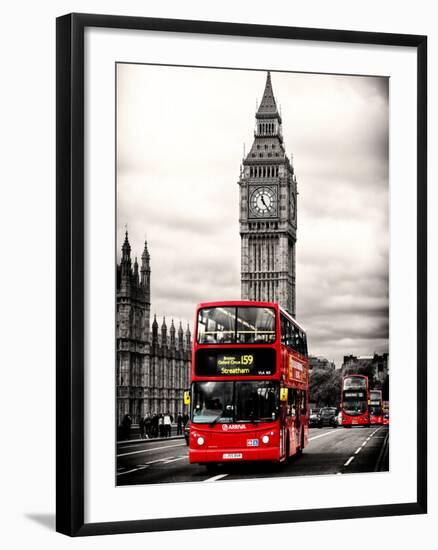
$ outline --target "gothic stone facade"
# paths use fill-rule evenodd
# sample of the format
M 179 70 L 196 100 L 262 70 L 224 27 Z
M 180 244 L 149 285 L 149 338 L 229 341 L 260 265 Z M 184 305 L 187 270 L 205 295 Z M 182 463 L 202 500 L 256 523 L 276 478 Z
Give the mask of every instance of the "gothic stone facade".
M 155 317 L 150 327 L 150 298 L 151 280 L 150 257 L 146 241 L 141 260 L 140 273 L 137 260 L 131 265 L 131 250 L 127 231 L 122 248 L 121 264 L 117 266 L 117 306 L 116 321 L 117 355 L 116 374 L 117 396 L 117 416 L 119 424 L 125 414 L 130 414 L 134 423 L 138 422 L 139 418 L 147 414 L 170 412 L 174 417 L 185 410 L 183 404 L 183 391 L 189 387 L 191 360 L 191 334 L 188 326 L 185 332 L 180 324 L 177 331 L 172 320 L 168 331 L 164 317 L 160 329 Z
M 240 191 L 241 276 L 241 294 L 243 299 L 279 302 L 293 317 L 296 312 L 295 287 L 295 251 L 297 224 L 297 183 L 293 166 L 286 154 L 282 133 L 282 119 L 277 107 L 272 87 L 270 72 L 268 72 L 263 98 L 257 111 L 253 145 L 243 162 L 239 181 Z

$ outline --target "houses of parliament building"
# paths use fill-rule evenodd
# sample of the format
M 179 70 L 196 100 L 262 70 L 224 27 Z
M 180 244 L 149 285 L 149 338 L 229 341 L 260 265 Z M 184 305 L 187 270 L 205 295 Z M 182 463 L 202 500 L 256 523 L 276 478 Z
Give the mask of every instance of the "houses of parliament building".
M 183 413 L 183 391 L 189 387 L 191 359 L 191 335 L 189 327 L 184 330 L 181 324 L 176 328 L 172 319 L 168 328 L 164 317 L 159 327 L 156 316 L 150 326 L 150 311 L 151 279 L 150 256 L 146 241 L 142 255 L 140 268 L 136 257 L 133 266 L 131 260 L 131 248 L 126 231 L 122 252 L 121 261 L 117 268 L 116 338 L 117 349 L 116 354 L 117 418 L 119 425 L 125 414 L 130 414 L 133 422 L 137 423 L 140 417 L 150 414 L 170 412 L 175 418 L 178 413 Z

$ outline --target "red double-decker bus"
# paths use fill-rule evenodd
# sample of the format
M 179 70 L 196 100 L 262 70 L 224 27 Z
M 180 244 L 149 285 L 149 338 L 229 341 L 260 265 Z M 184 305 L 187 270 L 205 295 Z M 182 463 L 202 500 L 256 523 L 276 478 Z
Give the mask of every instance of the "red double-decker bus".
M 342 387 L 341 403 L 342 417 L 342 426 L 349 428 L 354 425 L 362 425 L 369 426 L 370 422 L 369 411 L 369 394 L 368 377 L 363 375 L 348 375 L 343 378 Z
M 196 315 L 195 341 L 193 346 L 189 446 L 189 462 L 203 464 L 210 467 L 219 463 L 253 461 L 285 462 L 291 456 L 302 452 L 308 441 L 308 359 L 306 334 L 302 327 L 275 302 L 228 301 L 198 304 Z
M 382 394 L 382 390 L 370 390 L 370 401 L 369 408 L 370 420 L 370 424 L 383 425 L 383 411 Z

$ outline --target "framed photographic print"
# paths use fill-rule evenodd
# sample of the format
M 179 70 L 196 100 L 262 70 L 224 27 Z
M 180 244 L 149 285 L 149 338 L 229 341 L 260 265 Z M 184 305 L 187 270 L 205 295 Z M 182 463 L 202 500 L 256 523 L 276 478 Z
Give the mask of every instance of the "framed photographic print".
M 427 513 L 426 407 L 426 36 L 98 15 L 70 14 L 57 19 L 57 531 L 73 536 Z

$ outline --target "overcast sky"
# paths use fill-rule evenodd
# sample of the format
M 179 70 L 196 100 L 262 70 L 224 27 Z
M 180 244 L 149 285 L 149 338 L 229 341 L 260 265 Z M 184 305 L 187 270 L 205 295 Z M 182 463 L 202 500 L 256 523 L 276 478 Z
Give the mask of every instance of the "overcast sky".
M 157 316 L 193 324 L 195 305 L 202 301 L 240 298 L 240 242 L 238 218 L 239 196 L 238 179 L 244 144 L 248 152 L 253 140 L 256 102 L 261 100 L 266 78 L 266 72 L 119 64 L 117 75 L 117 223 L 119 252 L 127 223 L 133 258 L 140 258 L 146 236 L 150 252 L 152 276 L 151 309 Z M 343 354 L 365 355 L 388 351 L 388 82 L 385 78 L 320 75 L 273 72 L 271 76 L 275 96 L 282 113 L 284 141 L 288 155 L 292 155 L 298 182 L 298 226 L 296 279 L 297 283 L 297 319 L 307 329 L 310 354 L 324 356 L 341 366 Z

